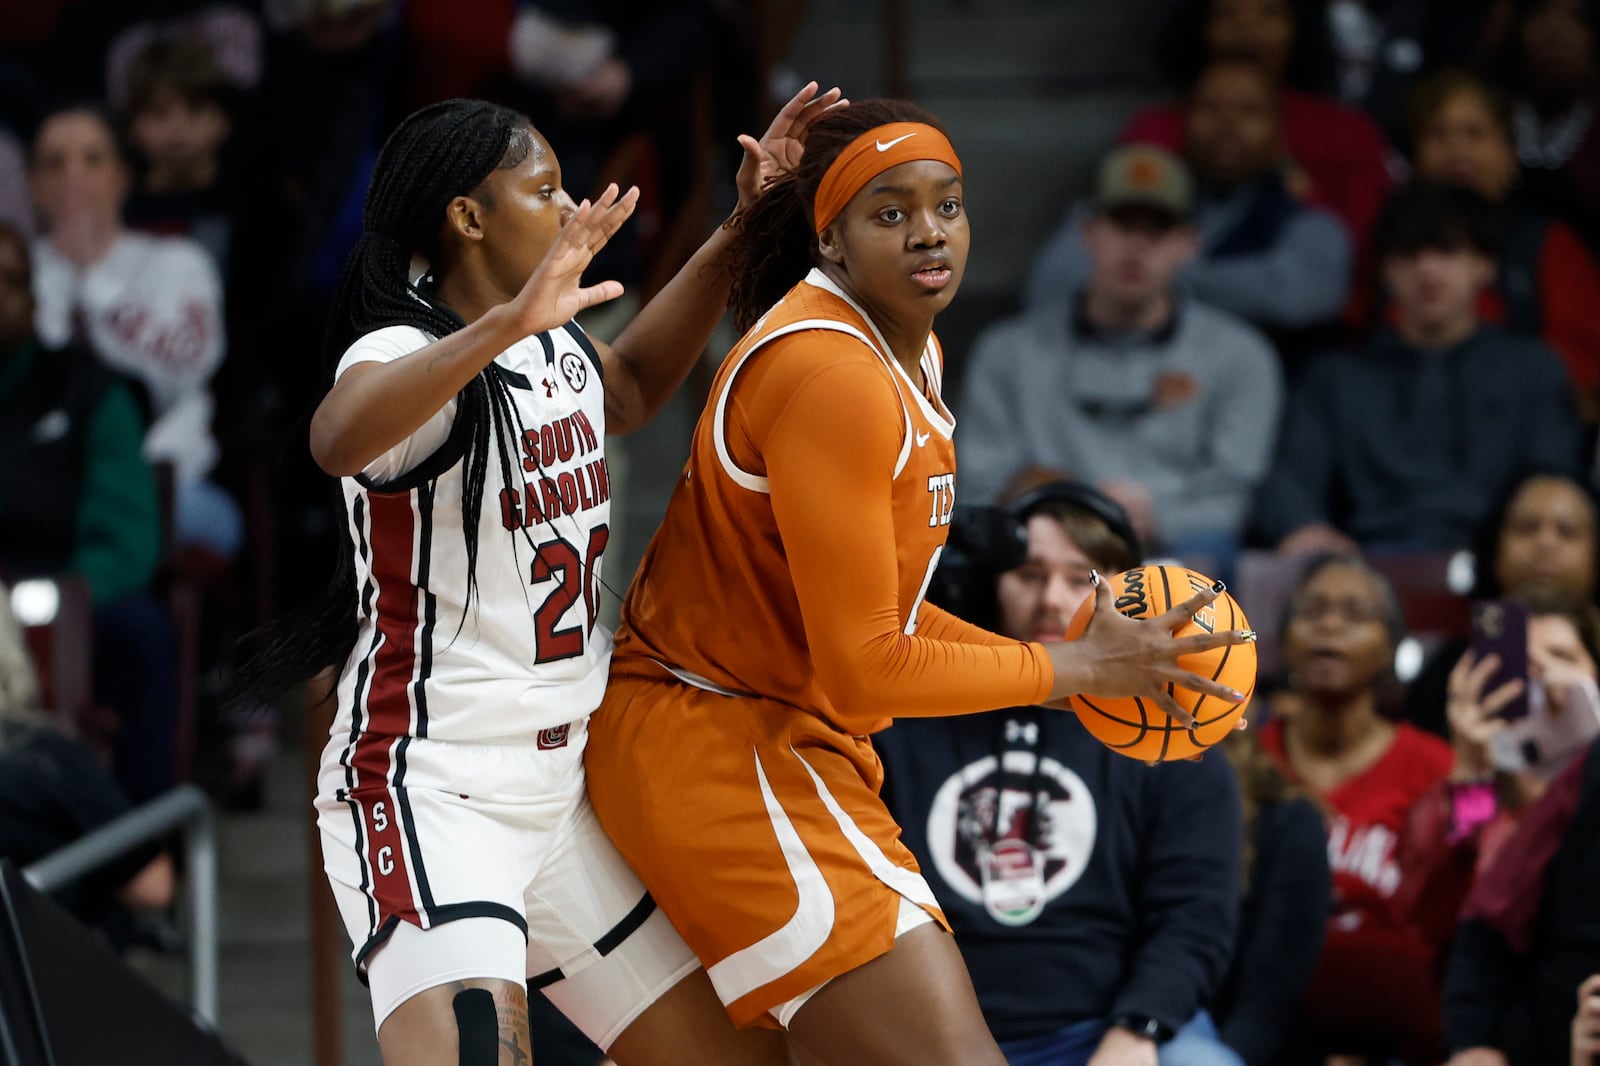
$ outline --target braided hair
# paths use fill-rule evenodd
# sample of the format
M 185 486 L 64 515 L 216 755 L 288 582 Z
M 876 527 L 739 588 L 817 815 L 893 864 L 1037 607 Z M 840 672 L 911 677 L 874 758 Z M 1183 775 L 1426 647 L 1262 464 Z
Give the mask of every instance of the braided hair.
M 737 215 L 731 224 L 737 232 L 718 264 L 733 284 L 729 302 L 737 329 L 745 331 L 818 263 L 818 238 L 812 222 L 815 195 L 828 168 L 854 139 L 872 129 L 895 122 L 918 122 L 944 131 L 940 123 L 915 105 L 902 100 L 866 100 L 831 110 L 817 120 L 807 134 L 804 154 L 796 169 L 768 182 L 756 201 Z
M 465 327 L 464 319 L 435 295 L 431 274 L 413 285 L 410 275 L 413 252 L 438 264 L 446 207 L 455 197 L 471 194 L 493 171 L 518 166 L 535 150 L 530 120 L 515 111 L 483 101 L 455 99 L 430 105 L 403 119 L 380 150 L 364 204 L 362 234 L 348 256 L 332 304 L 325 341 L 326 370 L 330 386 L 339 359 L 355 339 L 381 328 L 406 324 L 438 339 Z M 323 596 L 248 638 L 258 651 L 245 659 L 235 683 L 236 699 L 265 702 L 325 669 L 342 667 L 354 646 L 358 632 L 353 546 L 347 532 L 340 537 L 334 576 Z M 464 436 L 463 537 L 467 560 L 467 603 L 475 598 L 479 524 L 488 463 L 492 453 L 506 485 L 515 483 L 511 446 L 522 430 L 506 383 L 490 364 L 457 395 L 456 430 Z

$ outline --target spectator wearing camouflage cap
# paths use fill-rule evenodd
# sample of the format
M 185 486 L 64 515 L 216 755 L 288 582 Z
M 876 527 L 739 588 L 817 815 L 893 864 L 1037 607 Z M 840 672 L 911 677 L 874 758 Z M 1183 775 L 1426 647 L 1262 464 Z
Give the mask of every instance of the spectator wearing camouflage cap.
M 1252 490 L 1268 465 L 1282 397 L 1278 360 L 1262 336 L 1240 319 L 1194 298 L 1176 280 L 1197 254 L 1202 239 L 1194 220 L 1194 184 L 1183 162 L 1162 148 L 1130 145 L 1112 152 L 1102 164 L 1091 203 L 1082 211 L 1077 236 L 1087 256 L 1087 279 L 1070 293 L 1067 305 L 1041 305 L 988 328 L 976 343 L 957 414 L 963 497 L 988 501 L 1017 471 L 1031 466 L 1055 469 L 1096 485 L 1126 507 L 1140 535 L 1159 549 L 1227 568 Z

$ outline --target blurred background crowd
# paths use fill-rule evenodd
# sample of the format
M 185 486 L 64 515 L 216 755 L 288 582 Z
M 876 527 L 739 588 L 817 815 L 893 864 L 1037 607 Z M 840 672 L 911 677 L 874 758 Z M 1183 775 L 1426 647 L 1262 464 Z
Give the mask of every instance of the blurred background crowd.
M 180 781 L 197 780 L 230 810 L 305 804 L 307 795 L 265 796 L 264 773 L 304 709 L 226 705 L 239 636 L 317 591 L 331 573 L 337 509 L 305 446 L 307 419 L 325 384 L 325 314 L 383 136 L 410 109 L 451 96 L 483 96 L 524 110 L 552 143 L 575 199 L 616 180 L 641 186 L 641 208 L 593 268 L 641 297 L 656 291 L 732 204 L 737 132 L 759 132 L 777 102 L 810 77 L 857 97 L 903 92 L 945 117 L 966 166 L 976 251 L 964 292 L 941 324 L 960 456 L 960 502 L 1004 506 L 1029 534 L 1028 562 L 992 575 L 1021 599 L 1011 636 L 1063 630 L 1088 565 L 1114 570 L 1139 556 L 1177 559 L 1227 581 L 1262 635 L 1263 673 L 1245 749 L 1213 762 L 1235 799 L 1198 829 L 1247 873 L 1219 883 L 1239 941 L 1210 948 L 1170 1018 L 1152 1011 L 1168 1066 L 1191 1061 L 1579 1062 L 1600 1044 L 1600 958 L 1600 697 L 1600 515 L 1594 494 L 1600 398 L 1600 3 L 1584 0 L 910 0 L 875 4 L 790 0 L 27 0 L 0 17 L 0 562 L 21 629 L 6 628 L 0 742 L 0 852 L 25 862 Z M 704 374 L 688 385 L 679 411 L 615 465 L 627 520 L 610 584 L 620 590 L 655 523 L 704 389 Z M 123 943 L 161 943 L 173 856 L 153 851 L 71 902 Z M 1152 931 L 1151 857 L 1126 857 L 1126 938 L 1101 945 L 1108 1019 Z M 1473 607 L 1493 601 L 1526 621 L 1522 690 L 1511 694 L 1474 644 Z M 1519 750 L 1504 710 L 1516 699 L 1571 726 L 1566 742 Z M 998 999 L 996 1033 L 1022 1041 L 1077 1018 Z M 1200 1011 L 1215 1023 L 1201 1052 L 1178 1040 Z M 1088 491 L 1040 511 L 1039 486 L 1066 483 Z M 1251 938 L 1280 949 L 1265 971 L 1245 972 Z M 927 809 L 900 811 L 914 842 Z

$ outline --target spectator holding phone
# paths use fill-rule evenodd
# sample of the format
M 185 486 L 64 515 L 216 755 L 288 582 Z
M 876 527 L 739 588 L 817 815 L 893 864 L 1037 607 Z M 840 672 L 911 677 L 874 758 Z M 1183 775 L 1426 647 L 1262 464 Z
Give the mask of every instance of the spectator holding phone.
M 1454 938 L 1456 919 L 1478 873 L 1489 865 L 1526 810 L 1577 752 L 1600 732 L 1600 695 L 1596 689 L 1600 651 L 1600 612 L 1589 600 L 1556 590 L 1531 586 L 1513 600 L 1488 602 L 1504 621 L 1510 637 L 1525 643 L 1525 652 L 1516 655 L 1502 642 L 1498 653 L 1491 640 L 1480 636 L 1450 672 L 1447 707 L 1454 757 L 1451 775 L 1424 794 L 1411 811 L 1400 853 L 1404 888 L 1396 907 L 1432 941 L 1443 948 Z
M 1600 565 L 1600 506 L 1587 488 L 1564 473 L 1540 472 L 1519 479 L 1499 501 L 1476 535 L 1477 582 L 1472 596 L 1478 600 L 1515 596 L 1535 586 L 1573 598 L 1594 601 Z M 1468 646 L 1465 638 L 1442 646 L 1429 660 L 1407 690 L 1404 717 L 1418 727 L 1443 737 L 1451 735 L 1446 718 L 1448 678 Z

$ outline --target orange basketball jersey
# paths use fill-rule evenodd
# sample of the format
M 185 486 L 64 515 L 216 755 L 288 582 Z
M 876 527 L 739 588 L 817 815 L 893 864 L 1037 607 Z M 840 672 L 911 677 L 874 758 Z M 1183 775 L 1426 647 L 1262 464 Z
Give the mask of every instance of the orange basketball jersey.
M 914 633 L 918 614 L 945 541 L 954 503 L 955 467 L 952 417 L 940 397 L 943 354 L 931 333 L 920 363 L 927 385 L 925 392 L 894 359 L 880 332 L 858 305 L 819 271 L 814 269 L 753 327 L 723 362 L 694 435 L 690 455 L 664 521 L 650 545 L 625 605 L 613 663 L 620 672 L 648 669 L 647 659 L 693 685 L 734 694 L 754 694 L 820 714 L 848 733 L 862 734 L 886 727 L 890 719 L 844 721 L 814 676 L 801 616 L 759 453 L 742 433 L 738 392 L 741 376 L 760 358 L 783 358 L 782 340 L 807 331 L 825 331 L 841 359 L 858 359 L 875 367 L 899 398 L 903 420 L 900 451 L 893 472 L 893 513 L 898 575 L 900 632 Z

